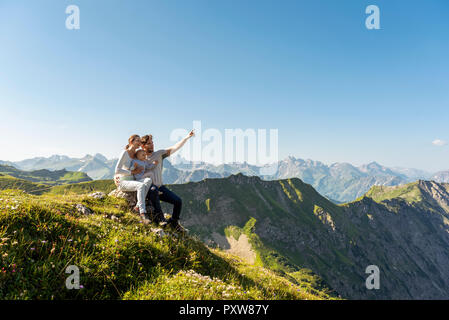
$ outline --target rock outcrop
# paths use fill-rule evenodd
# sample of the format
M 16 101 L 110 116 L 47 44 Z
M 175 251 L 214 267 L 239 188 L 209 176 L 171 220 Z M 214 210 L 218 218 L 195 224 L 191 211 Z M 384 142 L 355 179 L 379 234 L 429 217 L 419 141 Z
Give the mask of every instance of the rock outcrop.
M 122 198 L 126 200 L 130 208 L 132 208 L 136 206 L 137 202 L 137 192 L 125 192 L 118 189 L 116 189 L 112 191 L 107 195 L 118 198 Z
M 118 198 L 122 198 L 126 200 L 128 204 L 129 209 L 132 210 L 137 204 L 137 192 L 135 191 L 128 192 L 122 191 L 118 189 L 116 189 L 107 194 L 110 196 Z M 147 199 L 146 204 L 147 213 L 151 213 L 154 212 L 154 209 L 149 201 Z
M 76 204 L 75 207 L 78 212 L 84 215 L 89 215 L 93 214 L 93 211 L 86 206 L 82 204 Z
M 106 197 L 106 194 L 102 192 L 94 192 L 90 194 L 89 193 L 89 197 L 91 197 L 97 199 L 102 199 Z

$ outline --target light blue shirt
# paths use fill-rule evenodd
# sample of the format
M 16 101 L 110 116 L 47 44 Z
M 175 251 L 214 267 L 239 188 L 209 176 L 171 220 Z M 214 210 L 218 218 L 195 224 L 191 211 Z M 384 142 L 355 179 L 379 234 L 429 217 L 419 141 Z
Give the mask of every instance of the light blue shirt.
M 141 173 L 133 175 L 135 176 L 133 177 L 137 180 L 143 179 L 142 178 L 145 173 L 145 171 L 154 169 L 156 166 L 152 163 L 147 162 L 136 159 L 132 159 L 131 163 L 131 167 L 136 165 L 134 164 L 136 164 L 139 166 L 143 167 L 144 169 Z

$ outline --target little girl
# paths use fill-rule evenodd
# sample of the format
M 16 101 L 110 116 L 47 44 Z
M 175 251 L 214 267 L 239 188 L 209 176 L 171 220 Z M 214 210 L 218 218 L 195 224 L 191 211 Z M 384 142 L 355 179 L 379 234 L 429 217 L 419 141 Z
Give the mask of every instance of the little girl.
M 159 162 L 157 160 L 152 162 L 153 163 L 149 163 L 146 161 L 146 154 L 144 150 L 143 149 L 139 149 L 136 153 L 136 158 L 138 159 L 132 159 L 131 164 L 131 165 L 135 165 L 133 169 L 137 168 L 137 166 L 141 166 L 145 169 L 139 173 L 134 175 L 135 180 L 138 181 L 142 182 L 147 178 L 151 180 L 152 182 L 152 171 L 156 166 Z M 147 183 L 151 184 L 151 182 L 147 180 Z

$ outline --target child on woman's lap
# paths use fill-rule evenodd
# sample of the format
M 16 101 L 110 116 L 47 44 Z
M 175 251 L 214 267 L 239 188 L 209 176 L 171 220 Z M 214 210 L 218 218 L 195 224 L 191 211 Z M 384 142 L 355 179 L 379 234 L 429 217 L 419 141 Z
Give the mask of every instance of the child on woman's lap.
M 153 163 L 149 163 L 144 160 L 146 160 L 146 156 L 145 151 L 141 149 L 136 152 L 136 158 L 138 159 L 133 159 L 132 162 L 132 166 L 133 164 L 135 169 L 138 166 L 143 167 L 143 170 L 139 173 L 134 175 L 135 180 L 140 181 L 142 182 L 143 180 L 148 179 L 152 179 L 152 171 L 156 166 L 158 162 L 157 161 L 153 161 Z

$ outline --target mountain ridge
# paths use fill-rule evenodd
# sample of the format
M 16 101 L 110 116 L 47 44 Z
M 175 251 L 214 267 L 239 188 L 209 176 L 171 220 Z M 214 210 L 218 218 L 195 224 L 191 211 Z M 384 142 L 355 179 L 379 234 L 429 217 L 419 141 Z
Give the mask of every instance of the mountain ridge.
M 305 269 L 310 270 L 323 280 L 324 285 L 345 298 L 356 299 L 447 299 L 449 293 L 449 184 L 421 180 L 401 186 L 373 186 L 366 194 L 351 202 L 337 205 L 321 195 L 310 185 L 297 178 L 274 180 L 264 180 L 259 177 L 238 174 L 223 178 L 208 178 L 198 182 L 169 185 L 171 189 L 183 199 L 182 223 L 196 236 L 209 246 L 239 255 L 253 263 L 267 268 L 288 278 Z M 98 181 L 53 187 L 49 194 L 58 195 L 83 194 L 103 190 L 108 193 L 114 186 L 110 179 L 100 185 Z M 381 273 L 381 289 L 368 291 L 365 285 L 366 275 L 365 268 L 370 265 L 377 265 Z M 171 207 L 164 205 L 165 212 L 170 212 Z
M 12 190 L 0 191 L 0 243 L 0 256 L 2 260 L 2 270 L 0 278 L 0 299 L 19 299 L 58 300 L 62 299 L 105 300 L 129 299 L 134 300 L 165 300 L 169 299 L 206 300 L 210 299 L 217 300 L 335 299 L 326 288 L 320 284 L 320 279 L 306 270 L 284 277 L 260 266 L 250 265 L 238 257 L 221 251 L 208 248 L 194 237 L 176 235 L 155 225 L 146 225 L 134 214 L 129 211 L 124 200 L 112 197 L 93 198 L 87 195 L 46 195 L 36 196 Z M 67 268 L 70 264 L 78 267 L 80 274 L 79 290 L 67 290 Z M 79 207 L 88 209 L 80 211 Z
M 206 179 L 200 182 L 169 186 L 173 191 L 181 196 L 186 204 L 183 213 L 184 224 L 207 243 L 213 244 L 223 240 L 231 230 L 251 229 L 248 238 L 254 237 L 253 246 L 262 261 L 273 264 L 273 260 L 282 256 L 285 263 L 283 267 L 275 263 L 281 271 L 291 264 L 295 268 L 307 268 L 318 274 L 333 289 L 345 297 L 353 299 L 441 299 L 449 297 L 449 255 L 447 249 L 449 245 L 449 194 L 442 192 L 449 189 L 449 185 L 432 182 L 418 182 L 427 195 L 415 203 L 399 197 L 388 199 L 374 199 L 368 194 L 351 203 L 337 205 L 323 197 L 310 185 L 296 178 L 265 182 L 258 177 L 249 177 L 239 174 L 222 179 Z M 367 290 L 365 286 L 365 268 L 370 265 L 380 266 L 382 280 L 380 290 Z M 409 188 L 412 184 L 394 188 Z
M 308 159 L 301 159 L 289 156 L 278 162 L 277 172 L 270 175 L 262 174 L 261 167 L 245 163 L 231 163 L 216 165 L 203 162 L 190 162 L 176 155 L 170 161 L 164 161 L 163 179 L 167 184 L 174 184 L 200 181 L 205 178 L 215 178 L 226 177 L 240 172 L 246 175 L 252 175 L 259 176 L 266 180 L 273 180 L 297 177 L 310 184 L 322 194 L 336 203 L 342 203 L 354 200 L 366 193 L 374 185 L 402 185 L 420 179 L 432 179 L 438 182 L 449 182 L 449 171 L 432 174 L 418 169 L 406 168 L 391 168 L 383 166 L 374 161 L 357 167 L 349 163 L 333 163 L 328 165 L 319 161 Z M 17 162 L 11 164 L 23 170 L 36 169 L 59 169 L 64 168 L 70 171 L 78 171 L 87 173 L 92 179 L 97 180 L 112 179 L 115 168 L 116 159 L 109 159 L 98 153 L 94 155 L 87 155 L 82 158 L 72 158 L 60 155 L 55 155 L 48 158 L 38 157 Z
M 83 172 L 72 172 L 65 169 L 58 170 L 52 171 L 45 169 L 41 169 L 30 171 L 26 171 L 18 169 L 16 167 L 8 165 L 0 165 L 0 172 L 6 175 L 19 179 L 47 185 L 57 185 L 75 183 L 90 181 L 92 180 L 88 175 Z

